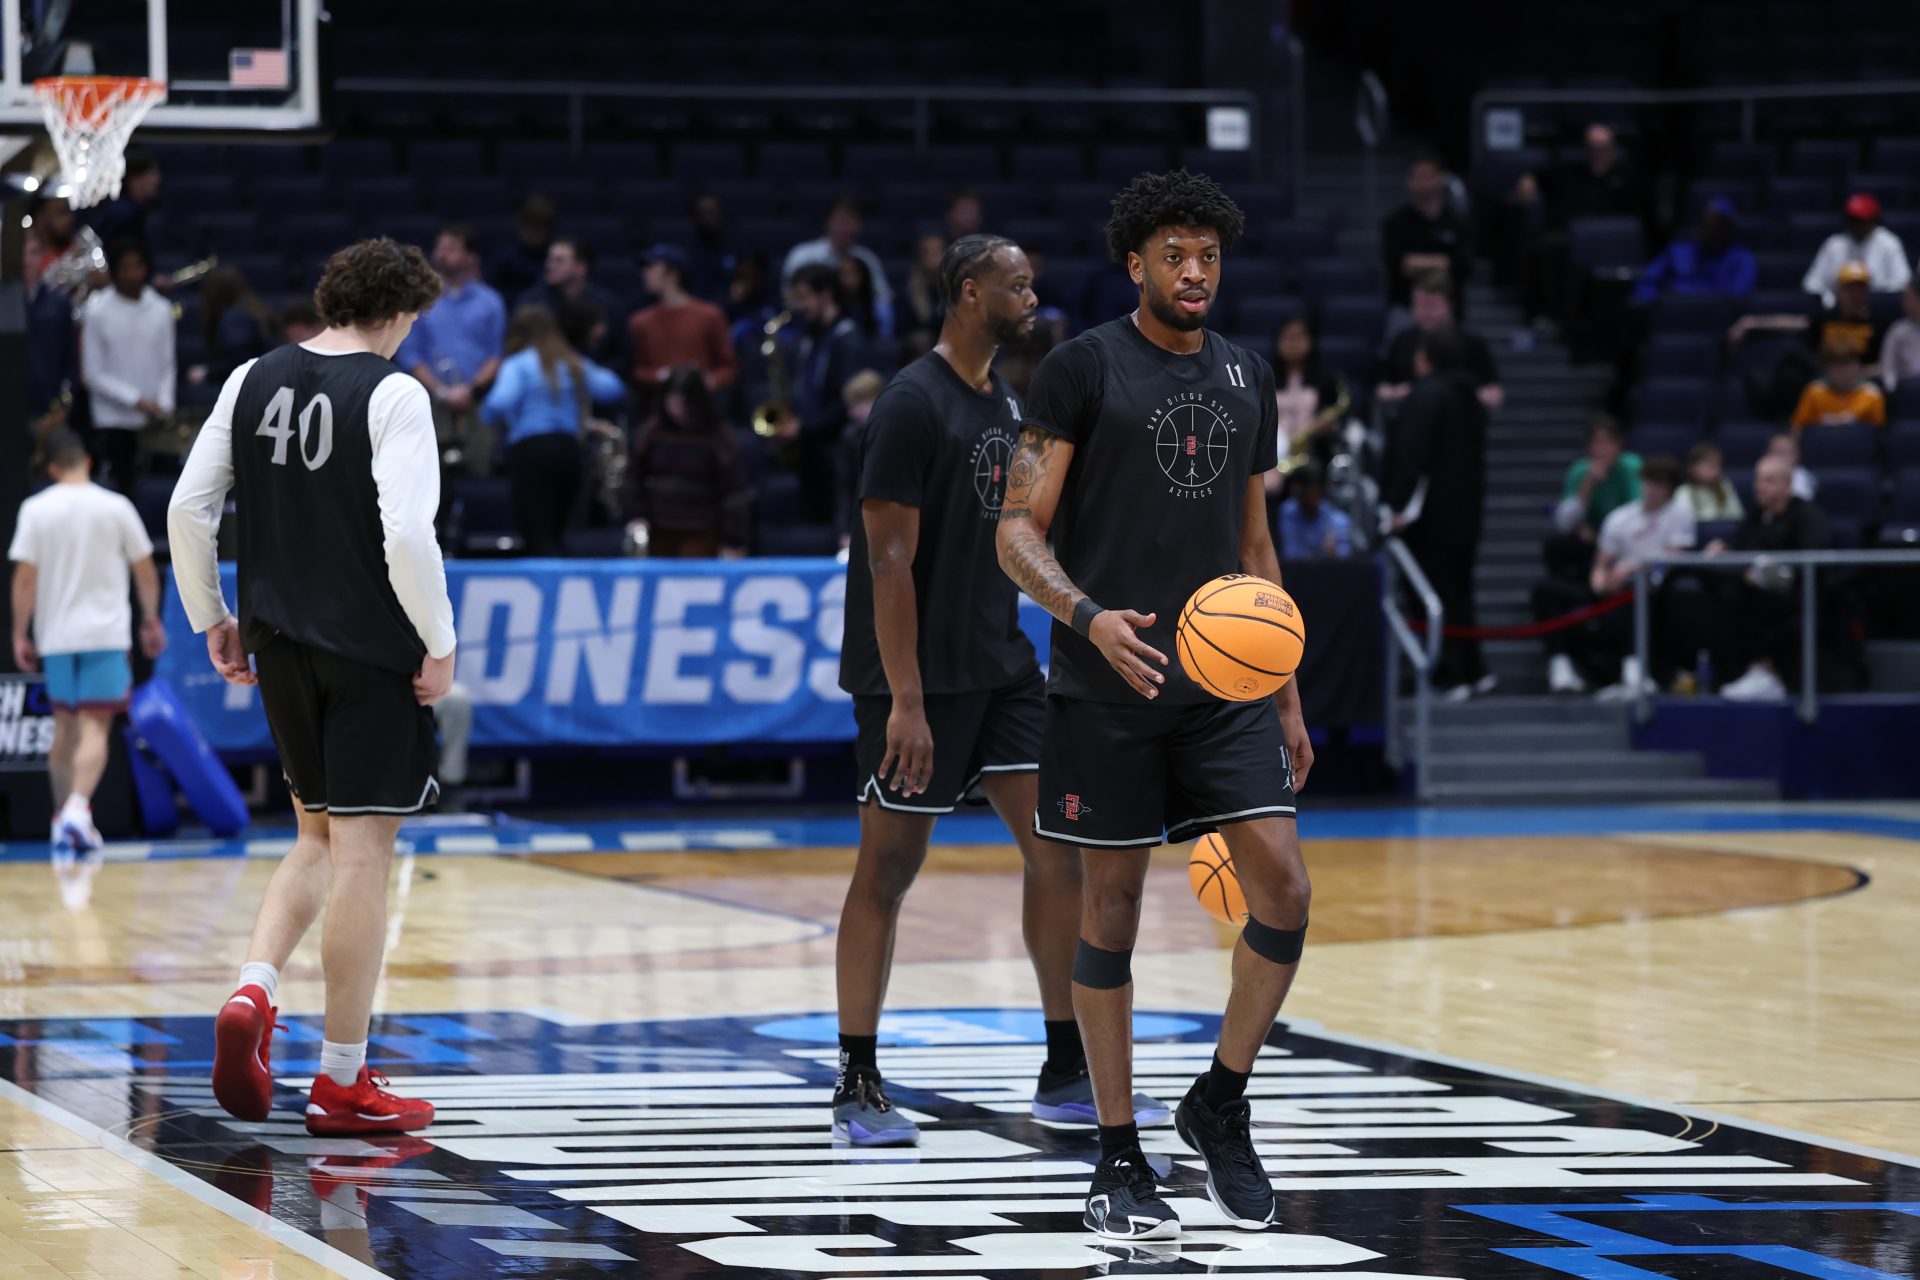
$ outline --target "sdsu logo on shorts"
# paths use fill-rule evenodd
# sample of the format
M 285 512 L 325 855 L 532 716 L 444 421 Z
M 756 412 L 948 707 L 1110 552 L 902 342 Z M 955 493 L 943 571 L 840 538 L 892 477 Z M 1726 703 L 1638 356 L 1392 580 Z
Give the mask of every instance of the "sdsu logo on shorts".
M 1227 468 L 1237 427 L 1227 405 L 1204 391 L 1191 391 L 1172 396 L 1150 416 L 1148 426 L 1153 430 L 1156 460 L 1163 473 L 1172 484 L 1167 492 L 1179 498 L 1201 498 L 1213 495 L 1213 484 Z
M 1090 806 L 1085 805 L 1078 794 L 1069 794 L 1062 797 L 1057 803 L 1057 807 L 1066 820 L 1077 821 L 1083 816 L 1091 816 L 1093 812 Z

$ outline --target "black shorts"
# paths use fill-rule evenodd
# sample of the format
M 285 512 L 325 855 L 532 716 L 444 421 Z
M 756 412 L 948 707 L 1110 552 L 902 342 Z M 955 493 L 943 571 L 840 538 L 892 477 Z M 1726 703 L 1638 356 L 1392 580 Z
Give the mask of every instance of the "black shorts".
M 288 784 L 303 810 L 343 816 L 419 813 L 437 802 L 435 722 L 431 710 L 417 703 L 409 676 L 277 636 L 253 656 L 262 701 Z
M 1292 767 L 1275 707 L 1270 700 L 1242 703 L 1219 701 L 1183 705 L 1123 704 L 1050 696 L 1047 711 L 1034 830 L 1040 836 L 1087 848 L 1148 848 L 1165 842 L 1176 843 L 1194 839 L 1223 825 L 1263 817 L 1295 816 Z
M 979 787 L 985 774 L 1037 772 L 1046 704 L 1044 677 L 1036 670 L 1017 683 L 1000 689 L 926 696 L 925 709 L 934 744 L 933 772 L 927 790 L 909 798 L 889 789 L 878 771 L 885 757 L 887 724 L 893 701 L 886 695 L 856 695 L 853 701 L 857 726 L 856 757 L 859 803 L 876 802 L 888 810 L 933 814 L 952 813 L 960 802 L 986 803 Z

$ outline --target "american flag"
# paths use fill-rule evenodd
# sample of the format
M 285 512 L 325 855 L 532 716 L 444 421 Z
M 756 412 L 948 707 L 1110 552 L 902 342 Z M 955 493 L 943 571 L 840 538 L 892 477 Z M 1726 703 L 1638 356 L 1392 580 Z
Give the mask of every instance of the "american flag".
M 230 53 L 229 81 L 232 86 L 238 88 L 255 88 L 286 89 L 289 84 L 288 53 L 283 49 L 232 49 Z

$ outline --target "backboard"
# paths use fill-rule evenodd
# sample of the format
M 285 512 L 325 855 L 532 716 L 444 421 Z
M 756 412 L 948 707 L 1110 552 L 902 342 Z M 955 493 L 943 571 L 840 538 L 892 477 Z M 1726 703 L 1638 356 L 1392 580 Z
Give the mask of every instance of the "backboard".
M 321 123 L 320 31 L 323 0 L 0 0 L 5 61 L 0 71 L 0 134 L 37 131 L 42 122 L 32 83 L 37 78 L 65 74 L 143 76 L 166 84 L 168 98 L 147 116 L 142 132 L 285 132 L 318 128 Z

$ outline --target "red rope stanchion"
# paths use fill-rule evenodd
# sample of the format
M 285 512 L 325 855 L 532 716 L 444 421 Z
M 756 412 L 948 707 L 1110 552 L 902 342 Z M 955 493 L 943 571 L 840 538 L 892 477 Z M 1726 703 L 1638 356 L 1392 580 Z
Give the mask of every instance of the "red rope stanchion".
M 1577 626 L 1630 604 L 1635 596 L 1633 590 L 1626 590 L 1560 616 L 1532 623 L 1489 627 L 1443 626 L 1443 637 L 1459 639 L 1521 639 L 1534 638 Z M 1418 634 L 1425 634 L 1425 621 L 1411 620 L 1409 626 Z

